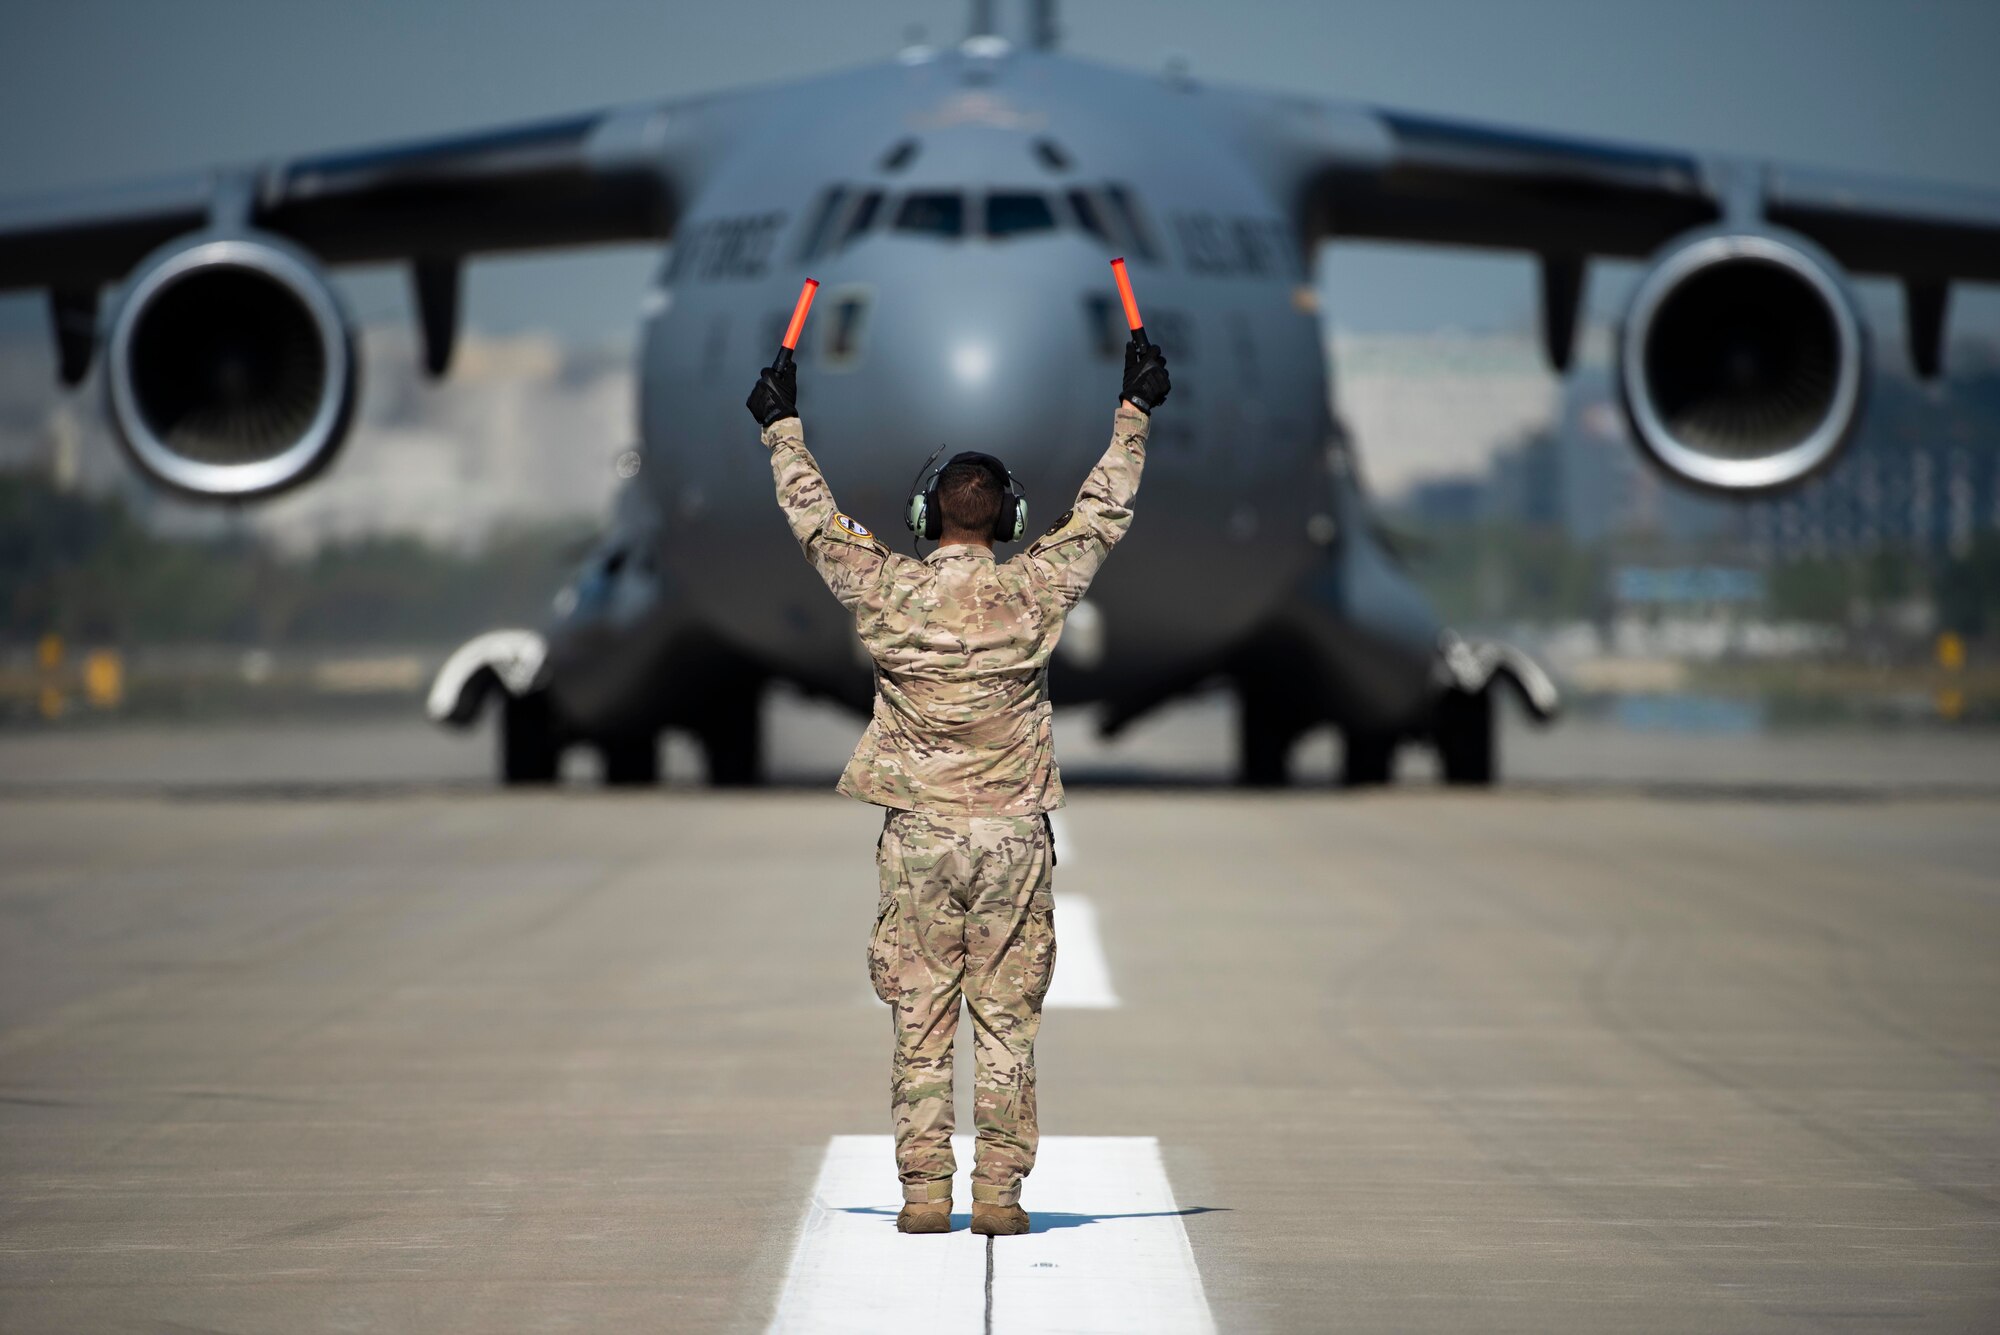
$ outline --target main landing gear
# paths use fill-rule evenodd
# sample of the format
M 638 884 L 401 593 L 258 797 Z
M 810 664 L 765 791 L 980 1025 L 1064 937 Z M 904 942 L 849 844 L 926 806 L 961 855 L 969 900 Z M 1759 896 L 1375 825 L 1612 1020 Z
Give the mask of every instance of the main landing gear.
M 551 785 L 559 779 L 562 754 L 569 744 L 581 741 L 598 751 L 603 784 L 610 787 L 639 787 L 657 784 L 662 776 L 659 733 L 646 728 L 605 738 L 566 738 L 545 691 L 518 697 L 504 696 L 498 734 L 498 765 L 500 781 L 507 786 Z M 763 781 L 761 690 L 755 683 L 722 689 L 706 697 L 702 714 L 689 728 L 703 754 L 710 786 L 736 787 L 755 786 Z
M 1441 696 L 1434 712 L 1429 739 L 1437 751 L 1442 782 L 1455 786 L 1487 786 L 1497 780 L 1496 712 L 1491 684 L 1474 693 L 1453 689 Z M 1238 778 L 1245 787 L 1280 788 L 1291 783 L 1291 757 L 1300 738 L 1319 722 L 1291 705 L 1281 692 L 1239 688 Z M 1406 733 L 1355 726 L 1343 729 L 1338 783 L 1349 788 L 1379 786 L 1393 782 L 1397 749 L 1412 738 Z
M 717 787 L 743 787 L 759 785 L 764 779 L 762 706 L 762 682 L 753 678 L 717 682 L 702 698 L 702 712 L 692 730 L 706 762 L 709 785 Z

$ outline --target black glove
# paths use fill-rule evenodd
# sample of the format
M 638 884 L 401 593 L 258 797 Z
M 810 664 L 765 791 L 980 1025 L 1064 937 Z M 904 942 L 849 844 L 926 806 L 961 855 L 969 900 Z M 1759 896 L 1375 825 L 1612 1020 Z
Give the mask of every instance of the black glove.
M 797 415 L 797 366 L 787 359 L 783 364 L 764 367 L 745 405 L 761 427 L 767 428 L 779 420 Z
M 1171 386 L 1164 355 L 1156 345 L 1130 340 L 1126 348 L 1124 376 L 1121 397 L 1148 414 L 1169 396 Z

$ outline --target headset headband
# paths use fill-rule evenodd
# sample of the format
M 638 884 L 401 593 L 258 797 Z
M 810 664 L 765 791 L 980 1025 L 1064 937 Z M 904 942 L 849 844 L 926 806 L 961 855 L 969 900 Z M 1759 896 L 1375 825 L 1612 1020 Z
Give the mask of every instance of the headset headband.
M 963 464 L 975 464 L 984 468 L 997 482 L 1004 493 L 1010 493 L 1016 489 L 1011 473 L 1001 460 L 991 455 L 976 451 L 964 451 L 952 457 L 946 464 L 945 468 Z

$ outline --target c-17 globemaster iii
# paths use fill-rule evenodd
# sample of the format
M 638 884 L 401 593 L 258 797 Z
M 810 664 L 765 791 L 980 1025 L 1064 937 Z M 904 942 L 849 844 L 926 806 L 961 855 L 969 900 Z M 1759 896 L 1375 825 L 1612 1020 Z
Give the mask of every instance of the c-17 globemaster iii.
M 1144 295 L 1149 332 L 1173 360 L 1177 401 L 1154 429 L 1137 548 L 1073 615 L 1051 671 L 1056 699 L 1097 703 L 1107 731 L 1213 679 L 1239 691 L 1241 777 L 1282 783 L 1296 738 L 1328 722 L 1343 732 L 1347 782 L 1383 781 L 1401 743 L 1434 744 L 1450 781 L 1494 778 L 1494 693 L 1504 682 L 1539 716 L 1556 708 L 1554 687 L 1525 654 L 1444 628 L 1378 537 L 1350 442 L 1333 413 L 1309 267 L 1318 241 L 1346 237 L 1506 249 L 1538 257 L 1543 343 L 1554 367 L 1569 366 L 1587 265 L 1596 256 L 1647 262 L 1616 339 L 1616 382 L 1638 446 L 1674 479 L 1719 493 L 1763 493 L 1795 485 L 1835 460 L 1863 413 L 1870 348 L 1848 275 L 1888 275 L 1903 284 L 1914 365 L 1938 374 L 1949 282 L 2000 280 L 2000 199 L 1988 194 L 1537 134 L 1110 67 L 1057 52 L 1052 0 L 1037 0 L 1011 42 L 981 4 L 964 42 L 786 84 L 595 112 L 492 132 L 295 159 L 0 205 L 0 287 L 47 290 L 65 382 L 101 363 L 109 416 L 136 466 L 161 484 L 197 497 L 244 500 L 303 484 L 335 458 L 359 392 L 351 324 L 325 271 L 340 264 L 408 264 L 430 373 L 450 366 L 464 262 L 481 254 L 655 239 L 672 245 L 644 301 L 639 355 L 641 467 L 619 494 L 611 525 L 542 628 L 482 635 L 450 658 L 431 691 L 432 716 L 456 725 L 499 707 L 503 779 L 547 781 L 570 744 L 598 747 L 610 782 L 652 781 L 663 729 L 691 732 L 716 784 L 754 783 L 762 774 L 760 700 L 774 679 L 865 711 L 872 677 L 840 608 L 820 595 L 771 505 L 769 471 L 742 419 L 741 384 L 773 352 L 803 275 L 825 283 L 798 361 L 819 456 L 849 511 L 885 529 L 901 513 L 913 469 L 940 444 L 1002 456 L 1047 520 L 1087 470 L 1110 406 L 1101 391 L 1125 336 L 1105 259 L 1124 254 Z

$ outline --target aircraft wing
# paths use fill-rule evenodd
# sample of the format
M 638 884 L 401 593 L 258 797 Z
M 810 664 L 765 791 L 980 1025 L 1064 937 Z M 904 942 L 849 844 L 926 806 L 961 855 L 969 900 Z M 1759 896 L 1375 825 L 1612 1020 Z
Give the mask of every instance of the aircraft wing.
M 1223 94 L 1233 101 L 1247 136 L 1296 201 L 1311 237 L 1346 236 L 1589 256 L 1644 257 L 1683 231 L 1731 217 L 1756 217 L 1811 238 L 1851 271 L 1927 281 L 2000 281 L 2000 194 L 1521 131 L 1359 106 L 1253 94 Z
M 449 366 L 458 325 L 462 262 L 478 254 L 672 237 L 681 210 L 736 127 L 727 96 L 600 111 L 484 132 L 193 173 L 127 186 L 0 203 L 0 289 L 47 289 L 62 381 L 75 386 L 101 361 L 110 420 L 135 463 L 155 480 L 191 496 L 237 500 L 273 494 L 310 479 L 333 459 L 351 423 L 359 379 L 351 325 L 323 266 L 402 261 L 410 265 L 426 370 L 440 376 Z M 115 282 L 123 295 L 112 318 L 99 320 L 100 291 Z
M 689 121 L 699 117 L 699 103 L 598 111 L 493 131 L 176 176 L 142 184 L 0 203 L 0 287 L 90 290 L 123 277 L 140 259 L 170 239 L 204 228 L 249 227 L 290 239 L 330 264 L 423 258 L 669 237 L 683 196 L 675 172 L 690 165 Z
M 1498 128 L 1368 107 L 1221 89 L 1215 95 L 1251 164 L 1292 209 L 1301 243 L 1343 237 L 1521 250 L 1539 257 L 1544 352 L 1558 370 L 1571 362 L 1589 260 L 1601 256 L 1649 260 L 1616 334 L 1617 385 L 1637 442 L 1667 472 L 1692 485 L 1719 491 L 1768 492 L 1794 486 L 1832 463 L 1862 420 L 1869 376 L 1869 341 L 1848 274 L 1889 276 L 1903 285 L 1911 362 L 1926 379 L 1941 372 L 1949 284 L 1955 281 L 2000 281 L 2000 193 Z

